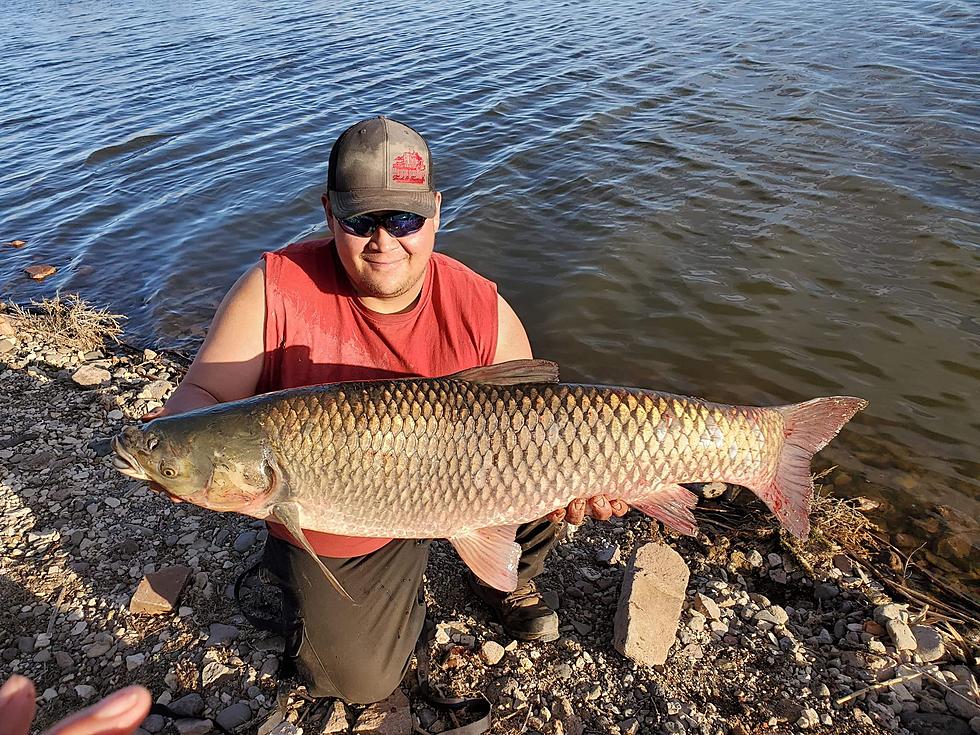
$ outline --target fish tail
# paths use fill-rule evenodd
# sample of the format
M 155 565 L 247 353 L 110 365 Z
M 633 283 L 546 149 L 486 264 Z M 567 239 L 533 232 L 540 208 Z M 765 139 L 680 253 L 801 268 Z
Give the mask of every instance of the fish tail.
M 792 534 L 801 539 L 808 537 L 810 527 L 809 517 L 813 493 L 813 480 L 809 469 L 813 455 L 827 444 L 856 413 L 867 406 L 867 401 L 859 398 L 838 396 L 813 399 L 807 402 L 774 408 L 783 418 L 784 443 L 773 479 L 766 485 L 750 487 L 766 504 Z

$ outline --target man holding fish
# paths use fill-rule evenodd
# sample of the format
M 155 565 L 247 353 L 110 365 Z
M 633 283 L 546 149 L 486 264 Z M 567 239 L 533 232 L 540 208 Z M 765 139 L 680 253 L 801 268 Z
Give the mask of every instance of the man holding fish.
M 298 243 L 269 254 L 242 276 L 221 303 L 205 341 L 182 382 L 163 408 L 145 418 L 170 416 L 275 390 L 326 383 L 420 376 L 441 377 L 467 368 L 532 357 L 529 342 L 519 318 L 490 282 L 449 257 L 433 252 L 442 196 L 435 188 L 429 147 L 416 131 L 391 119 L 380 117 L 359 122 L 340 135 L 330 154 L 327 193 L 321 198 L 333 239 Z M 428 555 L 429 541 L 333 535 L 306 529 L 305 535 L 317 557 L 357 600 L 357 607 L 334 592 L 302 545 L 283 524 L 270 521 L 264 563 L 268 570 L 291 591 L 303 629 L 292 651 L 298 670 L 316 696 L 337 696 L 356 703 L 381 700 L 398 685 L 422 626 L 425 609 L 420 587 Z M 547 519 L 522 525 L 515 536 L 522 549 L 516 590 L 507 594 L 472 579 L 474 591 L 491 606 L 509 634 L 517 639 L 549 641 L 558 637 L 557 615 L 543 603 L 532 580 L 540 573 L 567 511 L 559 510 Z M 574 500 L 567 508 L 568 521 L 580 524 L 587 513 L 601 519 L 627 512 L 625 503 L 601 496 Z
M 762 499 L 791 533 L 807 536 L 812 492 L 810 460 L 866 402 L 838 396 L 767 408 L 726 405 L 642 389 L 558 383 L 556 364 L 533 359 L 522 323 L 488 280 L 433 250 L 440 208 L 428 146 L 414 130 L 384 117 L 358 123 L 340 135 L 331 152 L 324 206 L 334 239 L 297 243 L 268 254 L 236 284 L 220 306 L 205 343 L 177 391 L 145 428 L 127 427 L 113 442 L 115 467 L 131 477 L 155 482 L 174 497 L 214 510 L 240 512 L 269 522 L 264 568 L 285 586 L 301 623 L 289 654 L 313 694 L 362 703 L 381 700 L 398 686 L 422 626 L 425 610 L 420 588 L 431 538 L 447 538 L 471 570 L 471 586 L 496 612 L 510 635 L 529 641 L 557 638 L 557 618 L 532 586 L 559 531 L 558 521 L 580 522 L 586 512 L 602 520 L 635 508 L 683 533 L 694 534 L 696 497 L 681 483 L 720 481 L 742 484 Z

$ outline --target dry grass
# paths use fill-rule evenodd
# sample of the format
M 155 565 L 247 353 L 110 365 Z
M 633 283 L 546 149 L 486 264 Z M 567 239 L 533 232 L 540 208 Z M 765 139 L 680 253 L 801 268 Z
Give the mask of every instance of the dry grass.
M 57 293 L 53 298 L 46 298 L 40 301 L 32 301 L 29 307 L 12 305 L 10 318 L 16 322 L 19 328 L 36 334 L 67 348 L 88 351 L 103 347 L 108 340 L 118 343 L 122 329 L 121 322 L 127 317 L 110 313 L 105 309 L 97 309 L 86 302 L 76 294 L 70 294 L 64 297 Z

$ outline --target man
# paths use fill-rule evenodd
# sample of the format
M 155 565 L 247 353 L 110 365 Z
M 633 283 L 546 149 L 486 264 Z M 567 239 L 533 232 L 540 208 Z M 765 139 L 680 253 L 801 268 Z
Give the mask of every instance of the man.
M 380 116 L 354 124 L 337 139 L 330 153 L 327 187 L 322 203 L 333 238 L 293 244 L 269 254 L 241 277 L 221 303 L 201 350 L 164 409 L 149 416 L 168 415 L 273 390 L 330 382 L 445 375 L 474 366 L 532 357 L 529 342 L 519 318 L 490 282 L 453 259 L 433 252 L 442 196 L 434 187 L 430 149 L 416 130 Z M 319 557 L 359 603 L 356 608 L 336 594 L 315 564 L 281 525 L 270 522 L 263 562 L 271 576 L 281 581 L 302 624 L 287 654 L 314 696 L 335 696 L 356 704 L 382 700 L 399 685 L 423 623 L 425 609 L 420 587 L 428 555 L 429 541 L 345 537 L 305 531 Z M 626 505 L 601 496 L 589 502 L 578 500 L 541 521 L 521 526 L 516 539 L 523 549 L 517 590 L 507 595 L 470 579 L 475 593 L 489 604 L 510 635 L 521 640 L 549 641 L 558 637 L 557 615 L 543 603 L 533 583 L 556 539 L 563 516 L 579 524 L 586 512 L 603 519 L 626 512 Z

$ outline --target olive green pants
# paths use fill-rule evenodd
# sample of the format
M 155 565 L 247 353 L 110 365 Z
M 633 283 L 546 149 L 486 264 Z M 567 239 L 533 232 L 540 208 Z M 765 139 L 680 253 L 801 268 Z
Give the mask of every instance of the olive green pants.
M 349 703 L 363 704 L 382 700 L 395 690 L 403 678 L 424 622 L 426 610 L 421 587 L 431 542 L 419 540 L 394 540 L 371 554 L 345 559 L 321 557 L 322 561 L 357 602 L 355 606 L 336 593 L 312 558 L 304 551 L 271 535 L 267 540 L 262 563 L 283 588 L 287 605 L 286 617 L 298 620 L 285 653 L 314 697 L 337 697 Z M 562 525 L 543 520 L 523 525 L 515 536 L 523 551 L 519 567 L 519 583 L 523 583 L 542 572 L 546 556 L 555 543 Z

